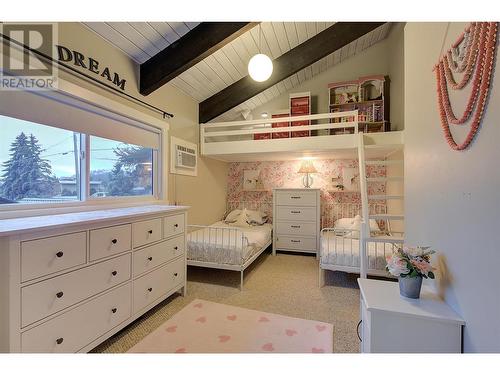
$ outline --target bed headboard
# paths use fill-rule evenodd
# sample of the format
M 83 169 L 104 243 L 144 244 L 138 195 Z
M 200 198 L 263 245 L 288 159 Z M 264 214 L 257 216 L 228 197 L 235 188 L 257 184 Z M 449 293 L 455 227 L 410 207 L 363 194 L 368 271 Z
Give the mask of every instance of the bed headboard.
M 322 207 L 321 217 L 322 221 L 322 228 L 333 227 L 335 221 L 341 218 L 354 217 L 357 215 L 361 215 L 361 203 L 343 203 L 337 203 L 323 204 Z M 386 203 L 369 203 L 369 214 L 383 214 L 387 212 L 387 207 Z M 381 224 L 379 221 L 379 227 Z
M 241 209 L 245 208 L 251 210 L 260 211 L 266 213 L 270 219 L 269 222 L 272 222 L 273 206 L 272 202 L 266 201 L 241 201 L 231 200 L 227 202 L 227 212 L 237 209 Z

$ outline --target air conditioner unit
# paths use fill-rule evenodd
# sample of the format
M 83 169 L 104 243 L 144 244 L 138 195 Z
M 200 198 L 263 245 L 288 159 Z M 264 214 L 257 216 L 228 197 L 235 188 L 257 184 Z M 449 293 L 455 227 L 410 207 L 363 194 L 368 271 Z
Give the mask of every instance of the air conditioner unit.
M 176 144 L 176 168 L 184 168 L 192 170 L 196 169 L 197 159 L 196 150 L 191 148 Z

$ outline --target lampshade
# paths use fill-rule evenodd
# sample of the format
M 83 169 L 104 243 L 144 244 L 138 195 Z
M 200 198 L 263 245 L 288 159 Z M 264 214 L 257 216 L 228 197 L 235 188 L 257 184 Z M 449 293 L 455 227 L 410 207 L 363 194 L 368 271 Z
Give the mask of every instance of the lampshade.
M 317 173 L 317 171 L 312 162 L 312 160 L 303 160 L 300 168 L 298 171 L 298 173 Z
M 258 82 L 262 82 L 267 80 L 271 75 L 273 71 L 273 64 L 270 58 L 264 54 L 260 53 L 253 56 L 250 60 L 248 64 L 248 72 L 252 79 Z

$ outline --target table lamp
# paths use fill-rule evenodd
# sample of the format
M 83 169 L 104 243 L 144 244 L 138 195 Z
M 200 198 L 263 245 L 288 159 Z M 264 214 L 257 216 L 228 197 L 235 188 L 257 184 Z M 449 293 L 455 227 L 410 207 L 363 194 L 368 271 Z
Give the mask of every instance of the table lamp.
M 314 166 L 312 162 L 312 160 L 303 160 L 300 168 L 297 173 L 305 173 L 305 175 L 302 180 L 303 184 L 305 188 L 309 188 L 311 187 L 313 182 L 313 178 L 309 175 L 312 173 L 317 173 L 317 171 Z

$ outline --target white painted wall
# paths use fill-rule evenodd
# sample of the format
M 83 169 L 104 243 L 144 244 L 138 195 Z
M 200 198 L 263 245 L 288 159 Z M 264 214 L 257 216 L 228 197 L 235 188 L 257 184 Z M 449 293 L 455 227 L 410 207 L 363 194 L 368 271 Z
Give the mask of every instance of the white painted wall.
M 444 256 L 451 278 L 450 285 L 445 294 L 445 299 L 466 321 L 464 332 L 464 352 L 500 352 L 500 302 L 499 281 L 500 247 L 497 235 L 500 227 L 500 174 L 498 170 L 500 131 L 500 77 L 494 75 L 490 99 L 481 129 L 475 141 L 468 150 L 461 152 L 451 150 L 444 139 L 438 115 L 435 78 L 432 68 L 437 61 L 443 45 L 447 48 L 464 29 L 466 23 L 407 23 L 404 34 L 405 58 L 405 185 L 406 238 L 408 243 L 432 246 Z M 451 97 L 455 109 L 461 113 L 470 90 Z M 462 129 L 454 129 L 453 133 L 462 141 L 469 126 Z M 497 58 L 496 69 L 497 74 L 500 67 Z

